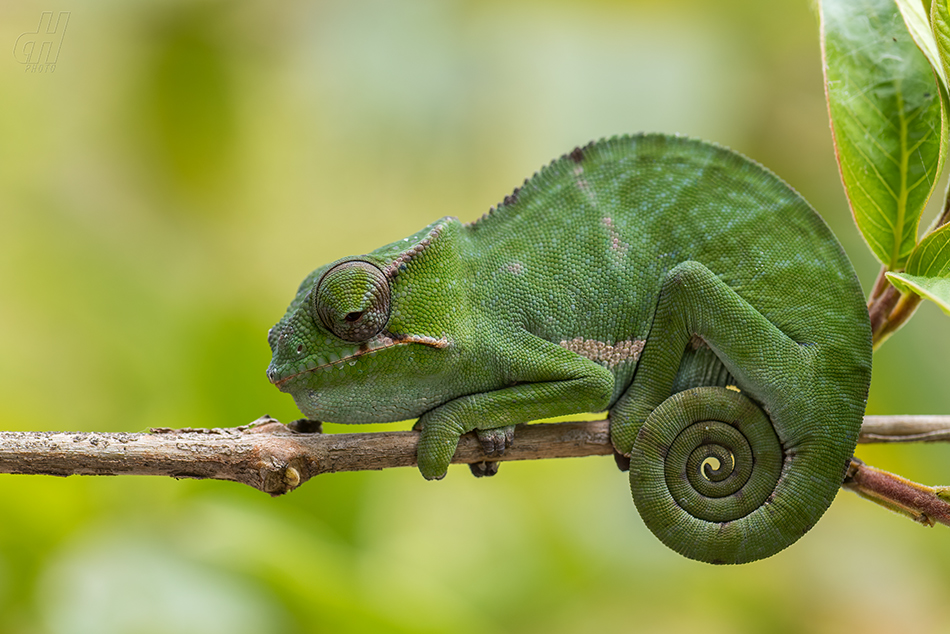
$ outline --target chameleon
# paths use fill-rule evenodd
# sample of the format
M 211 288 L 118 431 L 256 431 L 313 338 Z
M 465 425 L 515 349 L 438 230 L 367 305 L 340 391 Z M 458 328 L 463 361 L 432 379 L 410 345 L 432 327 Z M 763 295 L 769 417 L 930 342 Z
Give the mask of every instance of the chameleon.
M 417 465 L 426 480 L 444 477 L 462 434 L 475 432 L 490 462 L 513 443 L 515 424 L 582 412 L 609 412 L 610 438 L 618 456 L 628 459 L 633 500 L 645 525 L 666 545 L 687 557 L 711 563 L 744 563 L 771 556 L 795 542 L 821 518 L 843 481 L 863 417 L 871 374 L 871 333 L 863 294 L 850 260 L 822 218 L 797 192 L 760 164 L 721 146 L 681 136 L 638 134 L 592 142 L 552 161 L 480 218 L 468 224 L 447 216 L 402 240 L 321 266 L 304 279 L 283 318 L 268 333 L 273 356 L 266 375 L 309 419 L 342 424 L 393 422 L 418 418 Z

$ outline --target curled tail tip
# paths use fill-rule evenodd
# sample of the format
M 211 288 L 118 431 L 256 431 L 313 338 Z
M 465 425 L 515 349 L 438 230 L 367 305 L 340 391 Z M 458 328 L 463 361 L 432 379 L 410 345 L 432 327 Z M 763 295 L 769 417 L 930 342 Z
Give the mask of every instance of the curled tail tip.
M 689 558 L 717 565 L 747 563 L 773 556 L 799 539 L 814 525 L 829 506 L 840 484 L 828 468 L 826 452 L 801 447 L 786 453 L 765 413 L 743 394 L 716 387 L 699 387 L 674 394 L 652 412 L 640 429 L 631 452 L 630 483 L 635 504 L 646 525 L 667 546 Z

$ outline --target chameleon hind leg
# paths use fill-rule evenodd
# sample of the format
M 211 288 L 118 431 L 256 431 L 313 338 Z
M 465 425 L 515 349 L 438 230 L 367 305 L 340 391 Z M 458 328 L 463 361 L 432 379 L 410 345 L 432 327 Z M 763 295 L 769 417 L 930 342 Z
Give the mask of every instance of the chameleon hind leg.
M 840 484 L 844 462 L 830 461 L 829 445 L 842 445 L 821 427 L 821 398 L 810 399 L 814 356 L 818 347 L 794 342 L 701 263 L 687 261 L 671 269 L 664 280 L 651 330 L 631 386 L 611 411 L 611 438 L 618 452 L 631 456 L 630 481 L 635 503 L 646 525 L 668 546 L 688 557 L 714 563 L 739 563 L 769 556 L 793 543 L 814 524 L 830 503 Z M 671 394 L 684 353 L 693 336 L 699 336 L 720 359 L 743 393 L 716 387 L 699 387 Z

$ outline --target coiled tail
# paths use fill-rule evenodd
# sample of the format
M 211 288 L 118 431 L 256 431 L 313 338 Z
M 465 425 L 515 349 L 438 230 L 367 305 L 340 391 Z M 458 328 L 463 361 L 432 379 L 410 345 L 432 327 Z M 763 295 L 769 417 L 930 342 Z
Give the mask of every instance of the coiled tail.
M 653 411 L 640 430 L 631 452 L 630 483 L 636 505 L 646 525 L 666 545 L 687 557 L 713 563 L 741 563 L 770 556 L 802 535 L 796 504 L 790 504 L 795 492 L 786 490 L 790 481 L 783 479 L 783 466 L 788 461 L 769 418 L 754 402 L 739 392 L 720 387 L 699 387 L 674 394 Z

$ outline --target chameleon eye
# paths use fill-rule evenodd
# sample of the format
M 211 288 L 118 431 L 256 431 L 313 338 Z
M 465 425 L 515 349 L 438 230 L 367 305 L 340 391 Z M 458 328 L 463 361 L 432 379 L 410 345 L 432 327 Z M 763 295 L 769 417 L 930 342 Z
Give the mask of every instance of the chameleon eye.
M 312 292 L 312 306 L 315 318 L 336 336 L 348 342 L 364 342 L 378 334 L 388 322 L 390 311 L 390 289 L 388 281 L 380 269 L 366 261 L 346 261 L 332 268 L 324 274 Z

